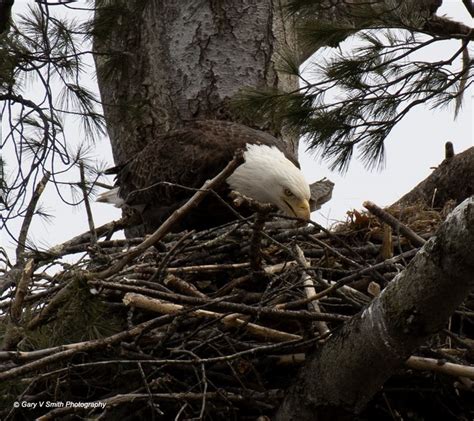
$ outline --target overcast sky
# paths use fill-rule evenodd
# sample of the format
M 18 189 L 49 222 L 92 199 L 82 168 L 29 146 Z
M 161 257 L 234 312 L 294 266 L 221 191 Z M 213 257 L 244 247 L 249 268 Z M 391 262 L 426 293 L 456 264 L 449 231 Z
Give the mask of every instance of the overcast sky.
M 324 225 L 329 226 L 336 221 L 345 220 L 346 212 L 354 208 L 359 210 L 363 201 L 370 200 L 382 206 L 391 204 L 429 175 L 434 167 L 444 159 L 444 145 L 447 140 L 453 142 L 456 154 L 473 145 L 473 123 L 472 90 L 465 97 L 464 107 L 454 122 L 452 109 L 430 110 L 421 106 L 416 108 L 400 123 L 394 129 L 386 141 L 386 164 L 384 169 L 379 171 L 367 171 L 358 160 L 353 160 L 348 172 L 343 175 L 329 171 L 326 165 L 305 152 L 305 144 L 301 143 L 300 160 L 304 172 L 309 182 L 325 177 L 329 178 L 336 184 L 331 201 L 313 215 L 313 219 Z M 83 206 L 75 208 L 61 204 L 54 190 L 50 184 L 43 195 L 42 203 L 56 217 L 49 223 L 37 217 L 33 223 L 30 236 L 35 243 L 44 247 L 52 246 L 88 230 L 86 214 Z M 460 0 L 444 0 L 443 7 L 437 12 L 472 25 L 471 19 Z M 119 217 L 120 211 L 109 205 L 94 203 L 93 210 L 96 227 Z M 423 58 L 427 60 L 436 60 L 448 57 L 460 46 L 460 41 L 448 41 L 426 52 Z M 110 147 L 107 139 L 102 139 L 95 144 L 92 155 L 98 160 L 113 163 Z M 13 242 L 2 232 L 1 245 L 13 251 Z M 23 12 L 28 2 L 15 0 L 15 12 Z M 75 140 L 80 143 L 81 139 L 76 126 L 71 122 L 70 133 L 76 133 Z M 92 65 L 87 83 L 96 89 Z M 8 162 L 9 149 L 5 149 L 2 153 Z M 7 129 L 3 121 L 3 134 Z

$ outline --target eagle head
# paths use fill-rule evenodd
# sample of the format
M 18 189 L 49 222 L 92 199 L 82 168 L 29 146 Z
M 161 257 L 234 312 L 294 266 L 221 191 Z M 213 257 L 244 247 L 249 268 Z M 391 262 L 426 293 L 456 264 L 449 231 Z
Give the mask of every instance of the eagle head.
M 306 220 L 310 220 L 310 188 L 302 173 L 277 147 L 258 144 L 248 144 L 244 156 L 245 162 L 239 166 L 227 180 L 231 189 L 259 202 L 273 204 L 289 216 L 301 218 Z

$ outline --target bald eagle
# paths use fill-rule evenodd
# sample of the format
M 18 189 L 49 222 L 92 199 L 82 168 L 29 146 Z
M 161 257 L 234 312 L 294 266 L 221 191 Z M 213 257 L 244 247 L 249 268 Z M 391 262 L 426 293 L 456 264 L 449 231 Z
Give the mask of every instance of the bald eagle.
M 287 215 L 308 220 L 310 216 L 310 188 L 304 177 L 294 156 L 286 150 L 284 142 L 264 132 L 252 129 L 244 125 L 231 122 L 208 120 L 190 122 L 182 129 L 171 130 L 152 142 L 127 162 L 106 172 L 117 174 L 115 188 L 99 196 L 97 200 L 101 202 L 113 203 L 116 207 L 130 207 L 136 209 L 141 216 L 146 233 L 153 232 L 175 210 L 185 203 L 196 190 L 200 188 L 206 180 L 212 178 L 226 166 L 240 147 L 244 152 L 244 161 L 227 179 L 225 184 L 217 192 L 226 202 L 230 203 L 229 194 L 231 189 L 258 202 L 273 204 Z M 182 220 L 175 230 L 194 229 L 200 230 L 223 224 L 236 218 L 235 213 L 213 194 L 209 194 L 202 203 Z M 245 216 L 250 212 L 239 207 L 238 211 Z

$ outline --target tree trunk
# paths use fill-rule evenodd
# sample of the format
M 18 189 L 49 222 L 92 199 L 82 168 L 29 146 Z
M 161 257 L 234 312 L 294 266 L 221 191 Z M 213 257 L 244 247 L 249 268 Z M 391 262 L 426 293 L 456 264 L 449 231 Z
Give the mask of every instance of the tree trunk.
M 229 99 L 243 87 L 256 87 L 275 86 L 284 90 L 296 89 L 298 85 L 297 79 L 277 72 L 278 56 L 282 51 L 295 48 L 293 24 L 291 19 L 282 20 L 283 11 L 279 1 L 223 0 L 208 0 L 197 2 L 193 0 L 174 1 L 170 0 L 144 2 L 136 0 L 128 3 L 128 10 L 110 32 L 95 37 L 95 51 L 121 51 L 122 66 L 99 55 L 96 60 L 98 71 L 100 89 L 115 161 L 119 163 L 126 160 L 159 134 L 172 128 L 177 128 L 188 119 L 209 119 L 236 120 L 229 108 Z M 289 147 L 295 152 L 298 144 L 294 141 Z M 107 67 L 114 65 L 113 71 Z
M 470 196 L 474 195 L 474 146 L 461 153 L 453 156 L 449 148 L 447 151 L 447 155 L 444 161 L 434 170 L 432 174 L 420 183 L 413 189 L 393 204 L 401 206 L 419 203 L 426 206 L 441 209 L 450 201 L 457 205 Z
M 363 408 L 389 377 L 399 369 L 414 350 L 442 328 L 450 315 L 463 300 L 472 286 L 474 269 L 474 197 L 465 201 L 453 211 L 435 235 L 418 253 L 413 260 L 370 305 L 365 310 L 345 324 L 315 353 L 307 356 L 307 362 L 277 413 L 276 420 L 289 421 L 351 419 Z

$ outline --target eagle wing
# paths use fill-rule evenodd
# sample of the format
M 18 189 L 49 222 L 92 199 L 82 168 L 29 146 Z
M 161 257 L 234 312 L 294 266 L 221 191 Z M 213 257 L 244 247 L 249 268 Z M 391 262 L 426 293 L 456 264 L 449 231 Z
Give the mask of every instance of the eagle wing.
M 232 158 L 236 150 L 244 147 L 249 143 L 258 143 L 277 146 L 293 162 L 297 165 L 297 160 L 286 151 L 283 142 L 264 132 L 252 129 L 241 124 L 223 121 L 203 120 L 189 123 L 186 127 L 168 132 L 151 142 L 129 162 L 118 168 L 117 183 L 120 187 L 119 194 L 129 206 L 137 207 L 151 204 L 155 207 L 170 208 L 188 199 L 206 180 L 211 178 L 221 171 Z

